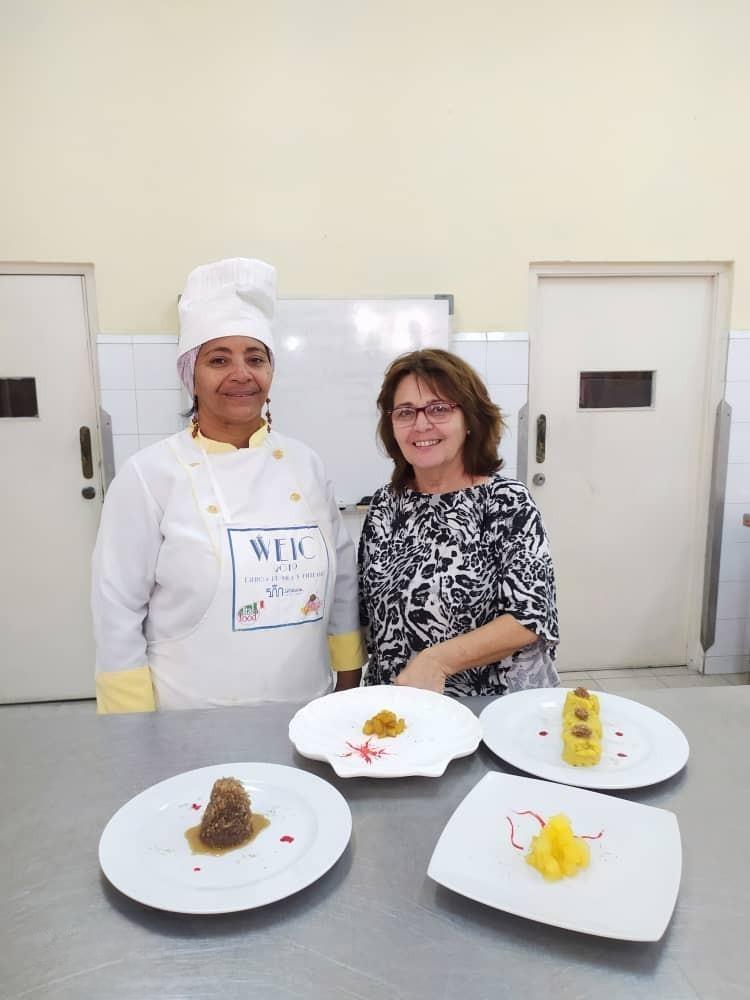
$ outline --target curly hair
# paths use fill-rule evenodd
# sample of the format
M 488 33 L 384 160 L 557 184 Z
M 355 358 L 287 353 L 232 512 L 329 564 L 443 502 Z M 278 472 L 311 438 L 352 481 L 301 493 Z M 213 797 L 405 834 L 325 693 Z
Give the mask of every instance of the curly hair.
M 491 401 L 486 386 L 474 369 L 458 356 L 442 349 L 425 349 L 411 352 L 396 358 L 386 371 L 377 402 L 380 413 L 377 433 L 387 453 L 395 464 L 390 484 L 398 492 L 402 492 L 414 479 L 414 468 L 405 459 L 394 435 L 390 413 L 398 386 L 404 377 L 412 375 L 448 402 L 454 402 L 460 406 L 469 432 L 464 445 L 463 456 L 464 467 L 469 476 L 488 476 L 502 467 L 503 461 L 498 455 L 498 448 L 505 425 L 500 409 Z

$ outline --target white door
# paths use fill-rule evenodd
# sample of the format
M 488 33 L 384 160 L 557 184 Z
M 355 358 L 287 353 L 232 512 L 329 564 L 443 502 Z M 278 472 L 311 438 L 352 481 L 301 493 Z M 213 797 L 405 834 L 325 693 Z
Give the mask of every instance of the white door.
M 0 448 L 3 464 L 0 516 L 2 631 L 2 655 L 0 659 L 0 702 L 11 702 L 89 697 L 93 695 L 94 652 L 89 605 L 90 557 L 102 508 L 95 386 L 85 282 L 81 274 L 42 274 L 0 273 L 0 415 Z M 93 478 L 84 477 L 79 431 L 88 427 L 92 444 Z M 95 492 L 91 500 L 82 496 L 83 489 Z M 34 410 L 34 393 L 39 416 L 27 415 Z
M 549 531 L 557 577 L 561 636 L 558 664 L 564 669 L 686 664 L 698 633 L 710 457 L 711 406 L 716 378 L 715 349 L 716 297 L 715 278 L 707 274 L 665 275 L 658 274 L 545 274 L 533 282 L 533 326 L 530 343 L 528 482 Z M 536 452 L 543 430 L 536 425 L 542 414 L 547 421 L 544 454 Z

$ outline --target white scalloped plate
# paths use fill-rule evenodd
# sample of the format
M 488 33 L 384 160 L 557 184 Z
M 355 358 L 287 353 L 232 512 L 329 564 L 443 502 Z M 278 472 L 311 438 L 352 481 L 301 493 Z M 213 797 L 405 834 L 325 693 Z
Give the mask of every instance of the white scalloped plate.
M 598 765 L 584 767 L 571 766 L 562 760 L 562 708 L 568 688 L 521 690 L 490 702 L 481 715 L 484 742 L 492 752 L 515 767 L 541 778 L 586 788 L 605 790 L 629 789 L 647 786 L 669 778 L 684 767 L 689 757 L 688 741 L 679 727 L 662 714 L 631 699 L 591 689 L 600 700 L 600 715 L 603 727 L 602 756 Z
M 339 777 L 364 776 L 378 778 L 417 776 L 437 777 L 443 774 L 451 760 L 469 755 L 475 751 L 481 739 L 481 726 L 476 716 L 461 703 L 449 697 L 416 688 L 384 685 L 358 688 L 331 694 L 313 701 L 297 712 L 289 724 L 289 737 L 298 752 L 308 758 L 328 762 Z M 382 709 L 389 709 L 405 719 L 406 729 L 397 738 L 366 737 L 362 731 L 363 723 Z

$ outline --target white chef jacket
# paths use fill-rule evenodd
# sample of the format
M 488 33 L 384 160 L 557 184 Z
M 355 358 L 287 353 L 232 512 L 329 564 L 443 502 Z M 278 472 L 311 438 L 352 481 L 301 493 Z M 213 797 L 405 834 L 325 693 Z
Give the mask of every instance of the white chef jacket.
M 245 450 L 181 432 L 140 452 L 127 461 L 107 492 L 93 563 L 92 603 L 97 654 L 97 687 L 100 711 L 145 710 L 154 707 L 199 707 L 273 700 L 302 700 L 323 694 L 332 687 L 331 668 L 345 670 L 361 667 L 365 657 L 359 633 L 354 549 L 318 456 L 304 444 L 268 431 L 264 424 Z M 312 626 L 279 628 L 274 636 L 242 634 L 248 669 L 241 684 L 229 676 L 224 619 L 231 631 L 231 610 L 215 607 L 228 572 L 226 504 L 241 515 L 256 510 L 292 509 L 288 498 L 298 500 L 301 521 L 316 516 L 325 527 L 333 578 L 322 612 L 323 626 L 331 637 L 331 660 L 313 639 Z M 194 684 L 180 677 L 180 656 L 193 650 L 193 636 L 200 636 L 203 658 L 210 648 L 210 682 L 193 675 Z M 156 705 L 147 703 L 152 682 Z M 221 500 L 212 492 L 211 481 L 221 493 Z

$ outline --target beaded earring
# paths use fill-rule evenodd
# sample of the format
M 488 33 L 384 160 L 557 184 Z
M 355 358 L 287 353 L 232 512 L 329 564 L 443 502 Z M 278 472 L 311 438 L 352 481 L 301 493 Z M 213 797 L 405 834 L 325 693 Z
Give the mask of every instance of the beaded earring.
M 191 433 L 193 438 L 195 439 L 199 432 L 198 403 L 198 399 L 195 395 L 193 405 L 192 426 Z
M 272 419 L 270 407 L 270 403 L 271 401 L 269 396 L 266 401 L 266 408 L 265 417 L 267 424 L 268 430 L 271 430 L 272 423 Z

